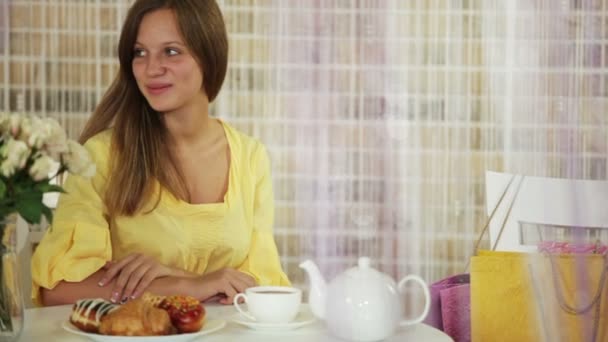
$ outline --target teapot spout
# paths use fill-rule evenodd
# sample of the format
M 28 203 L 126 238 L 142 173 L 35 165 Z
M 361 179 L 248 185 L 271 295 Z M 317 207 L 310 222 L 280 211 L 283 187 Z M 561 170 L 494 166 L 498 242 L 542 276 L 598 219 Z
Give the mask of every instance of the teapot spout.
M 312 312 L 318 318 L 322 320 L 325 318 L 325 312 L 327 289 L 327 284 L 316 264 L 310 260 L 306 260 L 298 266 L 307 272 L 310 282 L 310 289 L 308 301 Z

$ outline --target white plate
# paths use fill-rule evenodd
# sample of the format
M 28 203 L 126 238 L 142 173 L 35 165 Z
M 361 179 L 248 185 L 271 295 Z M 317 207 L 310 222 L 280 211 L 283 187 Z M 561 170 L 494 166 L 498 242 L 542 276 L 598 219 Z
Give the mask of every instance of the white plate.
M 80 330 L 67 320 L 62 323 L 62 328 L 71 333 L 84 336 L 94 341 L 101 342 L 179 342 L 184 342 L 193 340 L 199 337 L 216 331 L 223 328 L 227 323 L 223 320 L 207 320 L 201 330 L 197 332 L 184 334 L 178 334 L 162 336 L 111 336 L 92 333 L 87 333 Z
M 236 323 L 258 331 L 273 332 L 293 330 L 312 323 L 315 321 L 315 318 L 309 310 L 301 310 L 295 318 L 293 322 L 277 324 L 279 323 L 261 323 L 253 321 L 245 317 L 238 313 L 234 314 L 231 318 L 232 321 Z

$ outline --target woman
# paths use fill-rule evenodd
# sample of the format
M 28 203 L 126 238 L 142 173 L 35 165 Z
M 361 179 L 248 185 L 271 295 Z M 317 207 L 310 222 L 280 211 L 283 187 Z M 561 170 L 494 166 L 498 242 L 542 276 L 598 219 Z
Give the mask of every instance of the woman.
M 86 126 L 81 137 L 97 166 L 97 174 L 91 181 L 72 175 L 65 183 L 66 194 L 61 195 L 52 226 L 36 249 L 32 263 L 34 302 L 43 305 L 69 304 L 80 298 L 103 297 L 119 303 L 140 296 L 145 290 L 160 294 L 182 294 L 194 296 L 203 301 L 218 298 L 221 303 L 230 304 L 234 295 L 256 284 L 289 285 L 289 281 L 282 270 L 272 234 L 273 200 L 268 155 L 263 145 L 226 124 L 209 116 L 208 106 L 218 93 L 225 77 L 227 61 L 227 35 L 220 10 L 214 0 L 137 0 L 128 12 L 119 43 L 120 72 Z

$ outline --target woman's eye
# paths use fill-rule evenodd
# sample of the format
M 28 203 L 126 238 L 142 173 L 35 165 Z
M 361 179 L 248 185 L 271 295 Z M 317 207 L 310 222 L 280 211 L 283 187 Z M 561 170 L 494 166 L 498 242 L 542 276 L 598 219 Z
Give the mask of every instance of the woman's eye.
M 168 56 L 172 56 L 180 54 L 179 53 L 179 51 L 173 48 L 167 48 L 166 47 L 165 52 Z
M 145 56 L 145 51 L 142 49 L 135 49 L 133 53 L 134 57 L 141 57 Z

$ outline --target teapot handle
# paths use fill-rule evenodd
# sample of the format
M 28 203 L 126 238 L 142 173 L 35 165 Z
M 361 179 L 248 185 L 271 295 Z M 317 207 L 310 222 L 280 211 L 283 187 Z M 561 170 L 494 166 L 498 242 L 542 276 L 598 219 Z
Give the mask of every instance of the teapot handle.
M 402 320 L 400 323 L 401 326 L 407 326 L 420 323 L 425 319 L 429 312 L 431 300 L 430 299 L 430 294 L 428 286 L 426 282 L 420 277 L 416 275 L 408 275 L 401 279 L 397 287 L 399 292 L 402 292 L 402 287 L 409 281 L 413 281 L 417 283 L 422 287 L 424 295 L 425 301 L 424 308 L 422 314 L 418 317 L 414 319 L 410 320 Z

